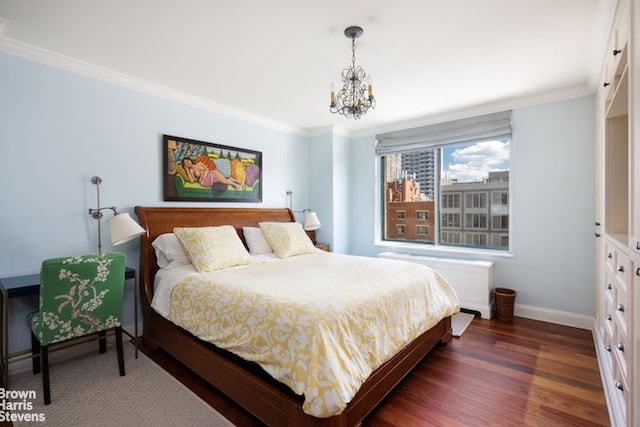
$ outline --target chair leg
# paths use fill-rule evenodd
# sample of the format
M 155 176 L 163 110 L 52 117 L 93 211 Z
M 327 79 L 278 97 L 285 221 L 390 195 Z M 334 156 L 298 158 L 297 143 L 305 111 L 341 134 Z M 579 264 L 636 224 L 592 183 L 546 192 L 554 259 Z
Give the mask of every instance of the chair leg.
M 106 331 L 100 331 L 99 333 L 98 331 L 99 341 L 99 352 L 100 354 L 104 354 L 106 351 Z
M 116 342 L 118 362 L 120 376 L 124 376 L 125 374 L 124 358 L 123 351 L 122 330 L 121 326 L 115 327 Z
M 42 366 L 42 376 L 44 399 L 44 404 L 47 405 L 51 404 L 50 387 L 49 371 L 48 352 L 48 346 L 41 346 Z
M 31 341 L 32 363 L 32 371 L 34 375 L 40 373 L 41 369 L 41 360 L 40 356 L 41 348 L 40 343 L 38 339 L 32 331 L 31 334 Z

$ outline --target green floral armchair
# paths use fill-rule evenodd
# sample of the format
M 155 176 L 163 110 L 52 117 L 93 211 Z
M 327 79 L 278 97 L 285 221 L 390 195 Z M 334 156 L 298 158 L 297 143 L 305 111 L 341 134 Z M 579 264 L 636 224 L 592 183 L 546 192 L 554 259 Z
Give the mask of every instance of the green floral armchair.
M 121 322 L 126 255 L 121 253 L 109 253 L 100 255 L 89 255 L 43 260 L 41 271 L 39 310 L 29 314 L 28 321 L 31 331 L 33 366 L 33 373 L 38 374 L 42 366 L 44 400 L 46 406 L 51 402 L 49 380 L 48 345 L 97 333 L 100 337 L 100 353 L 104 353 L 106 349 L 106 330 L 115 329 L 117 353 L 120 375 L 125 376 Z

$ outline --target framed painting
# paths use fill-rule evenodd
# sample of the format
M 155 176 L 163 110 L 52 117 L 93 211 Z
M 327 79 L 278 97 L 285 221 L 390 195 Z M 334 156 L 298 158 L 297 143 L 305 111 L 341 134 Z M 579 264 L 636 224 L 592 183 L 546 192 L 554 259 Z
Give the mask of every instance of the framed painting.
M 262 156 L 261 152 L 166 135 L 163 135 L 163 165 L 164 201 L 233 202 L 262 202 Z

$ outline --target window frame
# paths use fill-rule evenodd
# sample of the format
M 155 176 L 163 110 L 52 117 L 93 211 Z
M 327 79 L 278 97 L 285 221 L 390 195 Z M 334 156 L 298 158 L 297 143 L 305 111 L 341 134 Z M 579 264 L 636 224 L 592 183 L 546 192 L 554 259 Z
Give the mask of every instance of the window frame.
M 494 242 L 498 239 L 508 239 L 508 246 L 504 249 L 496 249 L 483 247 L 455 246 L 456 245 L 465 245 L 463 233 L 442 225 L 442 216 L 447 213 L 442 201 L 440 174 L 441 168 L 441 161 L 436 161 L 435 178 L 434 217 L 436 221 L 434 242 L 385 240 L 385 198 L 383 190 L 386 184 L 384 164 L 384 157 L 389 154 L 394 154 L 394 150 L 383 154 L 378 153 L 376 148 L 376 186 L 375 190 L 376 212 L 375 246 L 396 249 L 403 249 L 440 255 L 450 253 L 465 253 L 479 255 L 488 255 L 496 257 L 514 257 L 513 227 L 513 189 L 514 181 L 512 171 L 512 148 L 513 134 L 510 127 L 511 111 L 503 113 L 509 113 L 509 126 L 508 137 L 482 138 L 475 140 L 470 140 L 437 144 L 430 144 L 420 147 L 426 149 L 442 149 L 448 146 L 471 144 L 491 140 L 509 141 L 509 178 L 507 190 L 499 190 L 489 189 L 480 191 L 485 193 L 483 213 L 485 217 L 485 227 L 472 230 L 470 232 L 489 230 L 495 215 L 492 214 L 493 203 L 493 193 L 507 193 L 508 220 L 505 228 L 484 233 L 483 237 L 474 237 L 474 240 L 485 238 L 487 244 Z M 460 193 L 457 197 L 458 206 L 463 206 L 465 202 L 464 194 Z M 464 224 L 466 212 L 459 215 L 459 221 Z M 416 142 L 415 131 L 412 131 L 412 145 Z M 397 150 L 398 154 L 415 150 Z M 459 242 L 450 244 L 446 242 L 452 240 Z M 382 140 L 377 135 L 378 143 Z

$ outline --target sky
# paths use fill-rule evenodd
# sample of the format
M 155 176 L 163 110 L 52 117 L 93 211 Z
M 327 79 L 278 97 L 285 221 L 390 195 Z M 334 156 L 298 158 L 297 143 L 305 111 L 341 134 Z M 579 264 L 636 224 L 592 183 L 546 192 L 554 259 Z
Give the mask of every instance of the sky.
M 472 182 L 481 181 L 485 178 L 487 178 L 490 171 L 500 171 L 509 170 L 509 141 L 505 142 L 499 141 L 487 141 L 464 146 L 446 147 L 443 150 L 443 155 L 444 177 L 447 179 L 456 179 L 460 182 Z

